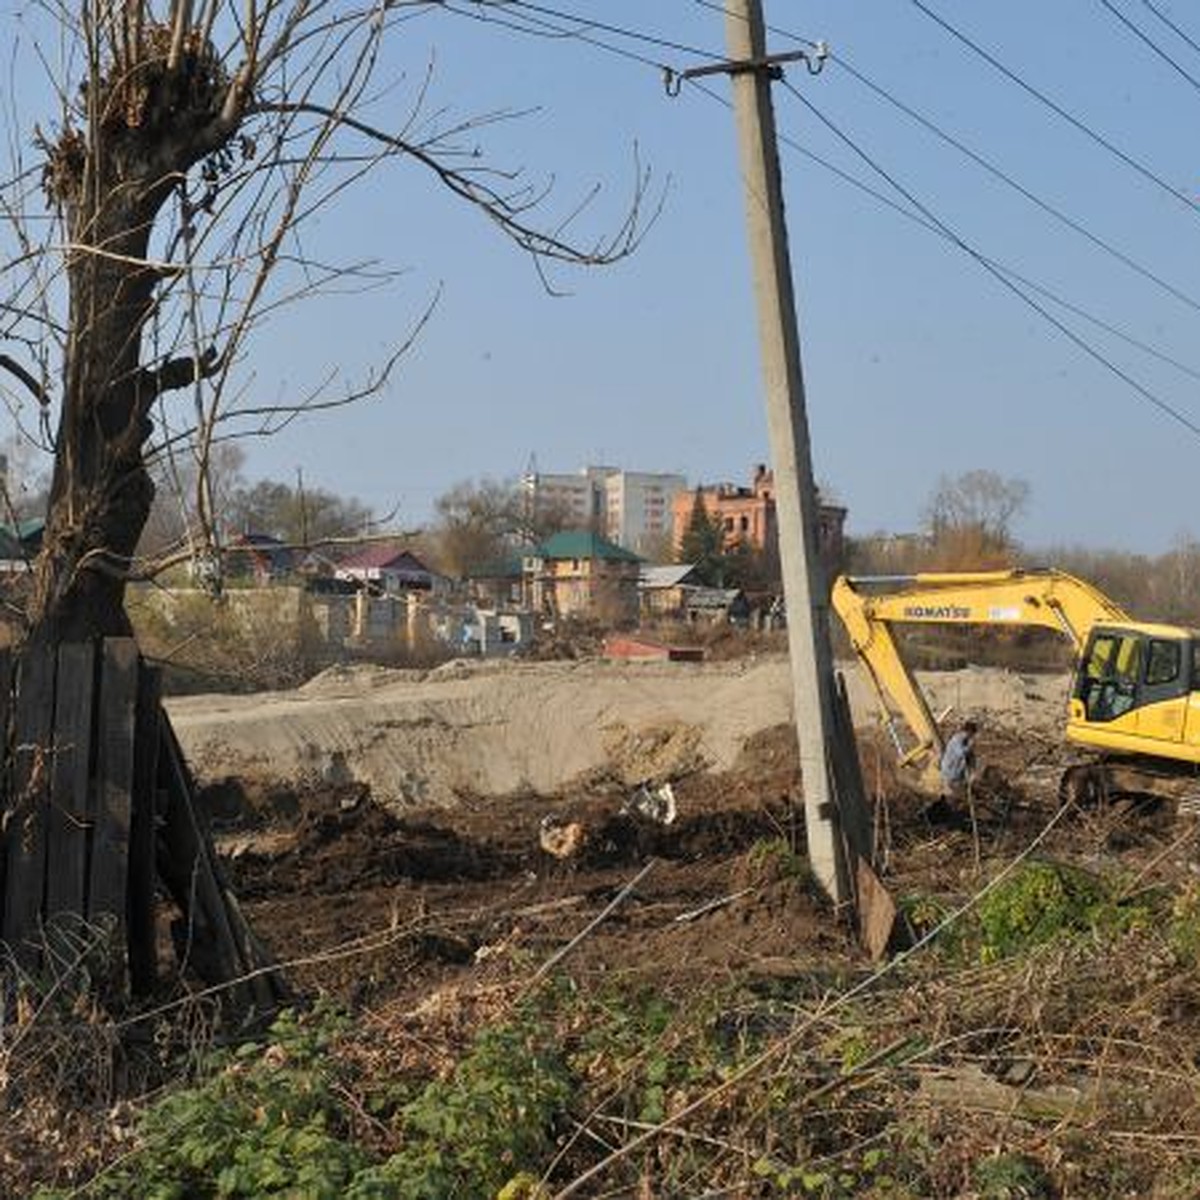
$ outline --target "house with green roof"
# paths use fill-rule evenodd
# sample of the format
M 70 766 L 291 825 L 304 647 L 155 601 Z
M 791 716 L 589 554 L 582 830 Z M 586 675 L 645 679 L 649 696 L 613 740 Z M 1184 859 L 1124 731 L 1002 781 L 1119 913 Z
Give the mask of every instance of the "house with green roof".
M 587 616 L 615 625 L 636 622 L 639 605 L 639 582 L 642 559 L 636 554 L 590 530 L 566 530 L 555 534 L 527 552 L 523 560 L 524 587 L 531 608 L 550 617 Z
M 40 551 L 46 522 L 41 517 L 24 519 L 16 522 L 0 522 L 0 574 L 22 573 L 28 570 L 30 564 Z

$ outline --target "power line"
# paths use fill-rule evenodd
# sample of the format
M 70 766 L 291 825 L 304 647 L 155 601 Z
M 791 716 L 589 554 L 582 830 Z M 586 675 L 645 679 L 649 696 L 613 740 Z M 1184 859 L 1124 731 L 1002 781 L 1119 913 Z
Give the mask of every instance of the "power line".
M 954 148 L 1040 209 L 1093 244 L 1104 252 L 1192 309 L 1200 311 L 1200 300 L 1177 287 L 1094 232 L 1083 223 L 1039 196 L 1001 168 L 859 71 L 843 56 L 831 52 L 829 58 L 861 84 L 944 142 Z
M 505 7 L 529 11 L 544 17 L 575 23 L 589 29 L 595 29 L 627 39 L 714 61 L 722 61 L 724 55 L 625 27 L 609 24 L 586 17 L 523 0 L 508 0 Z
M 815 50 L 821 43 L 783 30 L 771 24 L 767 23 L 764 28 L 769 32 L 783 36 Z M 694 0 L 694 3 L 703 8 L 728 16 L 737 16 L 740 20 L 742 15 L 733 13 L 717 0 Z
M 1118 21 L 1194 88 L 1200 92 L 1200 79 L 1190 73 L 1125 14 L 1109 0 L 1097 0 L 1101 5 Z
M 785 80 L 784 86 L 838 137 L 919 211 L 918 216 L 782 134 L 779 139 L 847 182 L 942 237 L 966 253 L 1069 340 L 1163 412 L 1200 437 L 1200 426 L 1135 379 L 1022 290 L 1023 286 L 1133 346 L 1197 379 L 1200 373 L 1120 329 L 974 249 L 893 178 Z M 571 38 L 664 72 L 669 65 L 592 37 L 577 26 L 719 62 L 721 55 L 623 27 L 592 20 L 524 0 L 512 0 L 504 8 L 526 10 L 528 26 L 502 21 L 514 28 L 544 36 Z M 861 82 L 1052 215 L 1190 307 L 1200 309 L 1200 303 L 1150 271 L 1029 190 L 853 68 L 845 59 L 837 58 L 840 65 Z M 1008 70 L 917 0 L 910 1 L 1008 75 Z M 1103 139 L 1013 75 L 1013 79 L 1101 143 Z M 497 17 L 470 10 L 451 9 L 458 14 L 488 21 L 499 21 Z M 1194 208 L 1200 207 L 1151 174 L 1151 179 Z M 724 5 L 711 0 L 693 0 L 704 8 L 725 13 Z M 811 46 L 817 44 L 790 32 L 768 27 L 794 41 Z M 720 97 L 694 80 L 688 81 L 702 93 L 725 104 Z M 555 25 L 553 21 L 570 21 L 572 28 Z M 1130 164 L 1144 173 L 1149 171 L 1130 159 Z M 1122 160 L 1126 157 L 1118 148 L 1110 147 Z
M 565 40 L 575 40 L 627 60 L 650 67 L 661 73 L 670 69 L 668 65 L 625 47 L 615 45 L 585 33 L 577 28 L 566 28 L 534 15 L 521 15 L 520 21 L 502 14 L 494 6 L 475 3 L 469 8 L 456 7 L 448 0 L 442 0 L 442 7 L 453 15 L 484 23 L 514 30 L 522 35 Z
M 1200 425 L 1137 380 L 1030 296 L 937 216 L 828 118 L 794 86 L 784 80 L 782 86 L 813 114 L 828 130 L 929 220 L 938 226 L 962 250 L 978 263 L 1003 285 L 1081 350 L 1123 381 L 1146 400 L 1199 438 Z
M 1047 286 L 1023 274 L 1010 265 L 980 254 L 979 258 L 1007 276 L 1049 300 L 1056 305 L 1102 330 L 1119 340 L 1193 379 L 1200 380 L 1200 369 L 1193 367 L 1068 299 Z M 781 144 L 915 225 L 959 249 L 959 244 L 948 230 L 920 213 L 912 210 L 784 133 L 777 134 Z M 729 108 L 729 101 L 696 81 L 690 81 L 694 88 L 716 103 Z
M 1167 280 L 1088 228 L 1085 224 L 1044 199 L 992 162 L 858 70 L 843 56 L 831 51 L 828 57 L 859 82 L 940 139 L 950 145 L 1045 212 L 1142 277 L 1151 282 L 1190 308 L 1200 311 L 1200 300 Z M 815 45 L 811 40 L 786 29 L 768 25 L 771 32 L 803 45 Z M 724 12 L 724 6 L 714 0 L 693 0 L 699 7 Z M 1200 207 L 1163 181 L 1158 181 L 1194 208 Z M 1109 0 L 1100 0 L 1107 8 Z M 1151 5 L 1151 0 L 1142 1 Z
M 1200 45 L 1166 14 L 1151 0 L 1142 0 L 1143 4 L 1164 24 L 1191 48 L 1200 54 Z
M 1173 186 L 1149 167 L 1123 150 L 1019 75 L 996 57 L 920 0 L 908 0 L 911 4 L 947 33 L 980 57 L 1002 75 L 1127 166 L 1195 212 L 1200 212 L 1200 203 Z

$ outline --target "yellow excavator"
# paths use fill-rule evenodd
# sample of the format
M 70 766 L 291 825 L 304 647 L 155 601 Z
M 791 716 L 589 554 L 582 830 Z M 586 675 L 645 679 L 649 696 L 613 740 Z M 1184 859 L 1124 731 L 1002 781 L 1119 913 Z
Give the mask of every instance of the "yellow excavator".
M 1044 628 L 1058 632 L 1072 643 L 1076 661 L 1067 704 L 1065 736 L 1069 744 L 1087 752 L 1085 760 L 1067 767 L 1060 786 L 1060 798 L 1084 804 L 1120 795 L 1152 795 L 1172 799 L 1200 797 L 1200 632 L 1185 627 L 1136 621 L 1089 583 L 1057 570 L 1007 570 L 965 573 L 923 573 L 900 577 L 838 577 L 832 591 L 832 602 L 877 693 L 885 723 L 903 765 L 914 769 L 919 785 L 935 790 L 944 736 L 896 640 L 896 626 L 947 625 Z

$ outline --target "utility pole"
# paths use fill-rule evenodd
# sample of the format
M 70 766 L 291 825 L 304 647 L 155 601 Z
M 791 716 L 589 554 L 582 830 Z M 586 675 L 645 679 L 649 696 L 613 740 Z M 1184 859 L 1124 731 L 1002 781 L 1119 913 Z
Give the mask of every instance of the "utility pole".
M 306 552 L 308 548 L 308 519 L 307 502 L 304 487 L 302 468 L 298 466 L 296 470 L 300 522 L 301 544 Z
M 852 901 L 852 881 L 843 838 L 861 842 L 863 813 L 845 811 L 860 798 L 839 795 L 830 760 L 838 741 L 826 581 L 818 550 L 819 508 L 813 475 L 797 325 L 770 85 L 780 72 L 779 63 L 801 55 L 767 56 L 761 0 L 726 0 L 726 41 L 731 62 L 700 70 L 728 72 L 732 83 L 762 355 L 794 699 L 794 713 L 802 773 L 809 861 L 819 883 L 837 906 Z

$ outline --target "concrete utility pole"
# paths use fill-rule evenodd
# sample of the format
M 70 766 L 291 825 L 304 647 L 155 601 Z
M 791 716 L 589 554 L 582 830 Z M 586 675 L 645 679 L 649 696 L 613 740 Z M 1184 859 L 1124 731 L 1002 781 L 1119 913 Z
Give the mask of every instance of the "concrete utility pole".
M 852 900 L 851 877 L 841 838 L 862 814 L 840 813 L 830 757 L 836 742 L 832 656 L 829 640 L 827 590 L 818 547 L 819 509 L 812 468 L 798 335 L 770 86 L 780 58 L 767 59 L 761 0 L 726 0 L 726 39 L 731 62 L 720 68 L 730 73 L 740 152 L 761 344 L 794 697 L 794 711 L 803 780 L 807 839 L 811 865 L 818 881 L 837 905 Z

